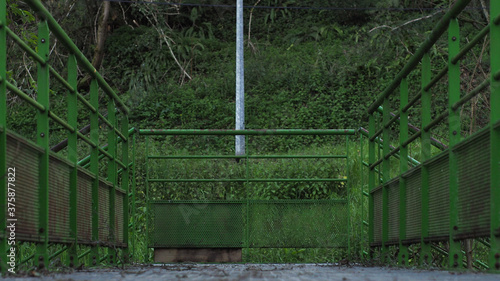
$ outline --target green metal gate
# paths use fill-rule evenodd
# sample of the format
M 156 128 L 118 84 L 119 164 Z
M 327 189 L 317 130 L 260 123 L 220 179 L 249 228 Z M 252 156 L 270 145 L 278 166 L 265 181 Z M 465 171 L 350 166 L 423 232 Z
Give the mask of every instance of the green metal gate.
M 151 145 L 147 139 L 146 157 L 148 210 L 148 246 L 152 248 L 309 248 L 344 248 L 350 252 L 349 187 L 348 166 L 349 158 L 347 146 L 344 155 L 266 155 L 250 154 L 237 156 L 231 155 L 160 155 L 149 152 Z M 336 159 L 345 168 L 337 178 L 332 172 L 328 178 L 319 178 L 315 176 L 308 178 L 256 178 L 251 175 L 252 165 L 251 160 L 264 161 L 274 159 Z M 236 166 L 242 168 L 241 173 L 235 172 L 227 178 L 158 178 L 151 176 L 152 168 L 147 166 L 152 160 L 171 161 L 176 159 L 191 160 L 203 160 L 222 159 L 231 161 L 228 167 Z M 331 183 L 344 187 L 346 192 L 341 198 L 315 199 L 272 199 L 263 200 L 252 193 L 251 183 L 279 184 L 299 182 L 304 184 L 319 183 Z M 162 189 L 157 185 L 174 183 L 190 183 L 199 186 L 208 183 L 225 183 L 229 185 L 242 185 L 245 191 L 238 200 L 173 200 L 161 196 Z M 214 135 L 232 136 L 237 135 L 310 135 L 341 136 L 348 145 L 350 135 L 356 134 L 354 130 L 246 130 L 242 131 L 230 130 L 140 130 L 140 134 L 150 138 L 154 136 L 155 142 L 163 142 L 159 135 L 195 135 L 199 136 Z

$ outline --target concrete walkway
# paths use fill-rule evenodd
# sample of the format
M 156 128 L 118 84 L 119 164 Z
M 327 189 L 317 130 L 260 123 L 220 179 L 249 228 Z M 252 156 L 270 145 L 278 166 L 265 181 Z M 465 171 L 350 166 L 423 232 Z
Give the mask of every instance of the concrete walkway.
M 433 270 L 417 270 L 393 268 L 353 266 L 354 267 L 340 266 L 332 264 L 170 264 L 141 267 L 137 266 L 122 269 L 97 269 L 76 271 L 71 273 L 53 273 L 36 277 L 8 277 L 1 280 L 25 280 L 29 281 L 40 280 L 70 280 L 74 281 L 93 280 L 111 281 L 116 280 L 134 280 L 145 281 L 168 280 L 288 280 L 306 280 L 381 281 L 431 280 L 444 281 L 459 281 L 463 280 L 482 281 L 500 281 L 500 275 L 481 273 L 464 273 Z

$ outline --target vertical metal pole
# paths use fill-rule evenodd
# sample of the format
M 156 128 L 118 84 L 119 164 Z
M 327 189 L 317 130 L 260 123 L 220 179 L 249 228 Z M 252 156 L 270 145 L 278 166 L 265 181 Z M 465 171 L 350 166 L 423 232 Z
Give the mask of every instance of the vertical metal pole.
M 90 134 L 90 139 L 96 146 L 91 148 L 90 169 L 95 178 L 92 181 L 92 242 L 99 242 L 99 153 L 98 149 L 99 143 L 99 127 L 98 112 L 99 108 L 98 85 L 96 80 L 92 78 L 90 88 L 90 104 L 98 111 L 90 113 L 90 123 L 91 127 Z M 100 258 L 99 253 L 99 246 L 95 244 L 91 246 L 91 265 L 96 266 L 99 262 Z
M 364 235 L 365 231 L 364 232 L 365 222 L 365 195 L 364 172 L 363 162 L 364 158 L 364 146 L 363 135 L 360 131 L 360 172 L 361 194 L 361 211 L 360 234 L 360 255 L 363 260 L 366 258 L 364 249 L 366 236 Z
M 351 238 L 350 240 L 351 234 L 351 219 L 350 210 L 351 206 L 350 189 L 350 174 L 349 172 L 350 168 L 349 147 L 349 137 L 350 136 L 346 135 L 346 175 L 347 179 L 346 183 L 347 199 L 347 231 L 348 253 L 348 259 L 351 260 Z
M 460 241 L 455 241 L 454 237 L 458 230 L 458 174 L 457 156 L 454 150 L 454 146 L 461 140 L 461 128 L 459 111 L 452 108 L 453 104 L 457 102 L 460 98 L 460 71 L 459 64 L 452 64 L 451 59 L 457 55 L 460 47 L 459 44 L 460 40 L 459 35 L 459 25 L 457 19 L 455 18 L 450 21 L 448 33 L 449 38 L 449 60 L 448 64 L 449 70 L 449 103 L 448 107 L 449 113 L 449 162 L 450 180 L 449 184 L 450 206 L 450 232 L 449 243 L 449 268 L 458 268 L 462 263 L 463 258 L 462 254 Z
M 496 129 L 493 125 L 500 123 L 500 80 L 493 77 L 500 71 L 500 24 L 490 23 L 490 30 L 491 41 L 490 45 L 491 65 L 491 92 L 490 103 L 491 107 L 490 114 L 490 148 L 491 152 L 490 165 L 490 182 L 491 196 L 490 200 L 491 208 L 491 226 L 490 243 L 491 245 L 489 259 L 489 264 L 490 270 L 496 273 L 500 273 L 500 145 L 500 129 L 497 125 Z M 490 1 L 490 7 L 491 19 L 495 19 L 500 13 L 500 1 Z
M 0 0 L 0 173 L 2 174 L 6 173 L 8 168 L 6 162 L 7 144 L 6 133 L 7 125 L 6 118 L 7 112 L 6 99 L 7 101 L 6 92 L 6 38 L 7 36 L 5 27 L 6 21 L 6 0 Z M 8 188 L 7 179 L 3 178 L 0 181 L 0 217 L 7 218 L 7 190 Z M 7 243 L 7 239 L 0 239 L 0 274 L 7 272 L 7 249 L 10 248 Z M 5 218 L 0 221 L 0 233 L 1 237 L 7 237 L 7 222 Z
M 127 244 L 126 248 L 123 249 L 123 263 L 129 263 L 129 195 L 130 191 L 129 184 L 129 151 L 130 137 L 128 134 L 129 120 L 128 115 L 124 112 L 122 112 L 121 125 L 121 131 L 124 136 L 127 137 L 127 140 L 122 140 L 122 162 L 126 166 L 123 170 L 121 176 L 121 188 L 125 191 L 125 195 L 123 197 L 122 208 L 123 206 L 123 220 L 122 229 L 116 231 L 122 231 L 123 242 Z
M 149 245 L 151 242 L 150 240 L 151 236 L 149 230 L 149 226 L 151 222 L 150 214 L 149 185 L 149 136 L 145 136 L 145 159 L 146 181 L 146 187 L 145 185 L 146 190 L 145 194 L 146 212 L 146 233 L 145 254 L 145 258 L 144 262 L 147 263 L 149 262 Z
M 371 192 L 376 186 L 376 175 L 375 169 L 369 168 L 368 188 L 369 194 L 369 221 L 368 242 L 369 252 L 370 256 L 374 254 L 371 248 L 371 244 L 374 240 L 374 200 L 373 195 Z M 368 163 L 370 167 L 375 162 L 375 144 L 376 140 L 371 141 L 371 135 L 369 134 L 368 138 L 369 142 L 369 156 Z M 373 134 L 376 132 L 375 126 L 375 120 L 374 113 L 371 113 L 369 117 L 369 133 Z
M 70 54 L 68 60 L 68 82 L 75 90 L 75 92 L 68 92 L 67 97 L 67 108 L 68 124 L 76 130 L 73 132 L 68 132 L 68 159 L 73 165 L 70 172 L 70 176 L 69 180 L 70 186 L 70 226 L 71 236 L 74 243 L 70 245 L 68 250 L 69 254 L 69 258 L 68 265 L 71 267 L 75 267 L 79 266 L 78 262 L 77 243 L 78 239 L 77 230 L 77 204 L 78 206 L 77 191 L 78 165 L 77 140 L 77 130 L 78 124 L 77 117 L 78 113 L 76 89 L 77 87 L 77 62 L 74 54 Z
M 37 85 L 38 89 L 37 96 L 37 101 L 46 108 L 44 112 L 37 111 L 37 144 L 44 149 L 39 158 L 39 180 L 38 184 L 39 208 L 38 228 L 39 232 L 39 242 L 37 245 L 37 251 L 35 257 L 35 263 L 40 268 L 44 268 L 49 264 L 48 242 L 49 212 L 49 148 L 49 115 L 48 117 L 50 103 L 49 102 L 49 73 L 48 64 L 44 64 L 38 63 L 37 71 L 38 75 Z M 38 53 L 43 59 L 48 60 L 49 54 L 49 28 L 46 20 L 41 20 L 39 24 L 38 35 Z
M 237 0 L 237 21 L 236 56 L 236 130 L 244 130 L 245 128 L 244 93 L 244 51 L 243 46 L 244 42 L 243 35 L 243 0 Z M 235 155 L 245 155 L 245 135 L 237 135 L 235 138 Z
M 132 136 L 132 171 L 132 209 L 131 213 L 132 219 L 132 229 L 131 233 L 132 237 L 131 236 L 132 246 L 132 257 L 134 258 L 134 262 L 136 262 L 135 258 L 136 250 L 136 237 L 137 239 L 136 233 L 137 229 L 135 228 L 137 227 L 136 222 L 136 217 L 135 213 L 136 209 L 136 173 L 135 175 L 136 169 L 136 132 L 134 132 Z
M 421 144 L 422 162 L 424 163 L 421 167 L 421 199 L 422 197 L 421 206 L 421 250 L 419 263 L 422 265 L 429 264 L 431 257 L 431 245 L 423 240 L 428 237 L 429 227 L 428 211 L 429 207 L 429 172 L 425 161 L 431 158 L 431 148 L 430 131 L 422 130 L 421 137 Z M 422 128 L 425 128 L 431 121 L 431 95 L 430 91 L 425 91 L 424 88 L 431 80 L 431 66 L 429 53 L 424 55 L 422 62 L 422 67 L 421 88 L 422 86 L 421 108 Z
M 389 224 L 389 193 L 388 186 L 384 184 L 390 180 L 390 160 L 384 157 L 390 152 L 390 127 L 384 126 L 390 121 L 390 102 L 388 98 L 384 98 L 383 107 L 383 120 L 382 124 L 383 128 L 383 148 L 382 155 L 383 159 L 382 166 L 383 181 L 384 185 L 382 189 L 382 252 L 382 256 L 383 262 L 387 262 L 389 257 L 388 256 L 388 246 L 385 244 L 388 242 L 389 234 L 388 236 Z
M 108 118 L 113 127 L 108 128 L 108 151 L 113 158 L 109 160 L 108 165 L 108 181 L 112 182 L 112 186 L 109 190 L 109 227 L 109 241 L 112 245 L 116 243 L 116 239 L 117 229 L 115 229 L 116 217 L 116 209 L 115 205 L 116 199 L 117 172 L 116 165 L 117 150 L 115 129 L 116 125 L 116 115 L 115 104 L 114 99 L 110 99 L 107 106 Z M 116 264 L 116 251 L 115 247 L 108 247 L 108 260 L 110 264 Z
M 408 112 L 402 112 L 403 108 L 408 104 L 408 83 L 406 77 L 401 81 L 400 88 L 400 108 L 401 112 L 400 121 L 400 166 L 399 189 L 399 257 L 398 255 L 399 264 L 404 266 L 408 265 L 408 246 L 402 243 L 406 238 L 406 179 L 400 175 L 408 170 L 408 147 L 402 145 L 408 138 Z

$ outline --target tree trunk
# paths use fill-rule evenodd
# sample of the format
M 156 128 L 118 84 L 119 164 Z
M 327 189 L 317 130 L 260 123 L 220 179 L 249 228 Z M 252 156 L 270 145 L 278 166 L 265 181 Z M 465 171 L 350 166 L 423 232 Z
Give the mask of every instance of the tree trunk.
M 98 26 L 96 47 L 94 53 L 93 59 L 92 60 L 92 64 L 96 70 L 100 70 L 104 56 L 104 45 L 107 37 L 108 25 L 108 21 L 110 12 L 110 8 L 111 2 L 107 1 L 103 1 L 103 8 L 99 18 L 99 22 Z M 84 78 L 79 81 L 78 85 L 78 89 L 88 89 L 90 85 L 90 80 L 91 78 L 89 74 L 86 74 Z

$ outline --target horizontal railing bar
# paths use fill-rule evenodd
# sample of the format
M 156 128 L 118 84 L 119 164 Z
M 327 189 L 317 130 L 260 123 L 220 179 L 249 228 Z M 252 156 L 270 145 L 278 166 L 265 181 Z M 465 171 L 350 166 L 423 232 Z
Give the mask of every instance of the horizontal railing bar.
M 46 62 L 46 61 L 31 48 L 20 38 L 11 30 L 6 26 L 5 26 L 7 33 L 19 46 L 38 62 L 45 66 Z
M 435 85 L 447 74 L 448 70 L 448 66 L 444 66 L 435 77 L 424 87 L 424 91 L 428 91 Z M 421 95 L 422 94 L 420 94 L 419 99 Z
M 363 219 L 363 223 L 365 226 L 369 226 L 369 223 L 364 220 Z
M 377 166 L 382 163 L 382 161 L 385 159 L 381 158 L 369 166 L 369 169 L 372 170 Z
M 117 172 L 117 174 L 121 174 L 124 170 L 123 167 L 121 170 L 120 168 Z M 133 164 L 133 162 L 131 162 L 127 165 L 127 169 L 131 167 Z M 129 196 L 130 197 L 132 193 L 130 193 Z
M 59 82 L 63 84 L 63 86 L 71 92 L 74 92 L 75 90 L 58 72 L 50 65 L 49 64 L 49 69 L 50 73 L 54 75 L 54 76 Z
M 284 159 L 289 158 L 305 159 L 312 158 L 336 158 L 334 159 L 343 158 L 347 158 L 347 155 L 237 155 L 239 156 L 231 155 L 193 155 L 173 156 L 167 155 L 169 156 L 157 155 L 153 155 L 146 157 L 149 159 L 240 159 L 244 158 L 255 159 L 265 159 L 270 158 L 274 159 L 275 158 L 279 159 L 284 158 Z
M 384 157 L 385 160 L 390 159 L 388 158 L 399 152 L 400 150 L 400 146 L 399 146 L 397 147 L 396 147 L 393 149 L 386 155 Z
M 49 260 L 51 260 L 62 253 L 68 249 L 68 246 L 64 246 L 63 248 L 57 251 L 49 257 Z
M 369 193 L 365 191 L 363 191 L 363 195 L 367 197 L 369 197 Z
M 409 138 L 402 144 L 402 147 L 405 147 L 416 139 L 421 136 L 421 132 L 423 131 L 418 131 L 418 132 L 414 134 Z
M 126 137 L 121 133 L 122 132 L 115 127 L 106 117 L 99 112 L 98 111 L 98 116 L 108 127 L 109 128 L 115 131 L 118 135 L 120 137 L 126 141 L 127 141 L 127 137 Z
M 307 204 L 342 203 L 347 203 L 347 199 L 273 199 L 269 200 L 263 199 L 245 199 L 241 200 L 152 200 L 151 205 L 162 205 L 169 204 L 173 205 L 178 204 L 247 204 L 245 203 L 253 204 L 257 203 L 258 204 Z
M 77 94 L 77 98 L 90 110 L 93 112 L 91 113 L 97 113 L 97 109 L 93 106 L 91 105 L 89 101 L 88 101 L 79 93 L 75 93 Z
M 189 130 L 175 129 L 171 130 L 163 129 L 140 129 L 138 134 L 145 135 L 353 135 L 356 133 L 354 129 L 303 129 L 263 129 L 241 130 Z
M 115 131 L 118 135 L 120 137 L 125 140 L 126 143 L 128 139 L 124 136 L 120 130 L 119 130 L 114 126 L 111 123 L 107 118 L 100 113 L 98 113 L 99 118 L 110 128 Z
M 463 97 L 452 106 L 453 111 L 454 110 L 458 110 L 457 109 L 475 96 L 489 85 L 490 85 L 491 80 L 490 79 L 486 79 L 479 85 L 475 88 L 469 93 Z
M 385 124 L 384 125 L 384 126 L 386 129 L 390 127 L 390 125 L 396 121 L 397 120 L 399 120 L 400 114 L 399 110 L 396 114 L 395 114 L 391 112 L 390 113 L 393 117 Z
M 465 56 L 465 54 L 469 51 L 482 39 L 488 34 L 489 34 L 490 29 L 490 25 L 487 25 L 468 43 L 462 48 L 456 56 L 452 58 L 451 62 L 452 64 L 456 64 L 461 58 Z
M 410 156 L 408 156 L 408 160 L 415 166 L 420 164 L 421 163 Z M 361 126 L 360 131 L 363 135 L 368 136 L 369 133 L 367 132 L 369 131 L 362 127 Z M 379 145 L 381 148 L 382 146 L 383 140 L 377 138 L 376 141 Z M 395 147 L 391 145 L 389 145 L 390 150 L 391 149 L 395 149 Z M 400 156 L 397 154 L 393 156 L 399 159 Z M 365 166 L 369 167 L 368 163 L 364 162 L 362 163 L 366 163 Z M 420 131 L 419 129 L 418 131 Z
M 86 166 L 90 161 L 91 156 L 89 155 L 87 156 L 79 161 L 78 160 L 78 165 L 81 166 L 86 167 Z M 135 128 L 130 128 L 128 132 L 128 135 L 135 133 Z M 119 136 L 117 139 L 117 144 L 119 144 L 122 140 Z M 108 145 L 108 144 L 105 145 L 100 148 L 104 149 L 107 149 Z M 102 159 L 103 155 L 98 156 L 100 157 L 99 160 Z
M 468 4 L 472 0 L 458 0 L 440 20 L 432 31 L 427 39 L 423 42 L 415 53 L 408 62 L 392 81 L 386 89 L 378 96 L 376 101 L 368 108 L 368 113 L 371 114 L 382 104 L 383 100 L 391 94 L 400 84 L 402 79 L 406 77 L 416 67 L 423 57 L 439 39 L 443 33 L 447 30 L 450 20 L 458 15 Z
M 415 97 L 412 98 L 412 100 L 410 100 L 408 104 L 402 109 L 402 112 L 407 112 L 414 104 L 420 100 L 422 94 L 420 93 L 422 92 L 418 92 Z
M 347 182 L 347 179 L 338 179 L 326 178 L 322 179 L 318 178 L 312 179 L 261 179 L 257 178 L 253 179 L 243 179 L 238 179 L 147 179 L 148 182 L 184 182 L 188 183 L 189 182 Z
M 41 112 L 45 112 L 45 110 L 46 110 L 44 106 L 36 101 L 13 85 L 10 82 L 6 81 L 5 80 L 7 89 L 8 89 L 29 103 L 37 109 L 41 111 Z
M 109 160 L 113 160 L 115 158 L 112 155 L 100 147 L 98 149 L 100 153 L 106 156 Z
M 88 144 L 94 148 L 98 146 L 92 141 L 84 135 L 81 132 L 77 131 L 77 136 L 83 140 Z
M 115 159 L 115 162 L 123 169 L 127 169 L 128 167 L 128 166 L 124 164 L 121 160 Z
M 441 113 L 437 118 L 431 121 L 428 125 L 423 128 L 424 131 L 427 132 L 433 127 L 437 124 L 443 120 L 447 117 L 449 116 L 449 112 L 445 111 L 446 112 Z
M 67 48 L 70 53 L 74 54 L 77 60 L 83 67 L 86 71 L 89 74 L 97 80 L 99 84 L 104 90 L 109 97 L 114 99 L 117 103 L 123 112 L 128 114 L 129 110 L 122 100 L 121 100 L 104 79 L 78 48 L 65 32 L 53 17 L 49 11 L 45 8 L 41 1 L 31 0 L 27 0 L 26 3 L 42 18 L 46 20 L 49 26 L 51 31 L 66 48 Z
M 381 133 L 382 135 L 383 129 L 382 127 L 381 129 L 377 130 L 379 131 L 376 131 L 374 135 L 370 136 L 369 140 L 373 142 Z
M 441 150 L 444 150 L 448 148 L 448 146 L 444 144 L 440 141 L 436 139 L 433 137 L 431 137 L 431 144 Z M 408 127 L 411 132 L 414 133 L 415 133 L 421 130 L 420 129 L 412 124 L 410 123 L 408 123 Z M 381 105 L 378 109 L 378 112 L 382 113 L 383 112 L 383 108 Z M 392 116 L 396 116 L 397 115 L 392 112 L 390 112 L 391 117 Z M 398 112 L 398 116 L 400 113 L 401 112 Z M 399 117 L 398 119 L 400 119 Z M 362 129 L 364 129 L 363 127 Z
M 61 125 L 66 129 L 72 133 L 73 133 L 77 130 L 76 129 L 63 120 L 58 116 L 56 114 L 49 110 L 49 114 L 48 114 L 50 118 L 51 118 L 55 121 Z
M 78 256 L 78 259 L 80 259 L 84 257 L 90 253 L 91 253 L 91 249 L 86 250 L 85 252 Z

